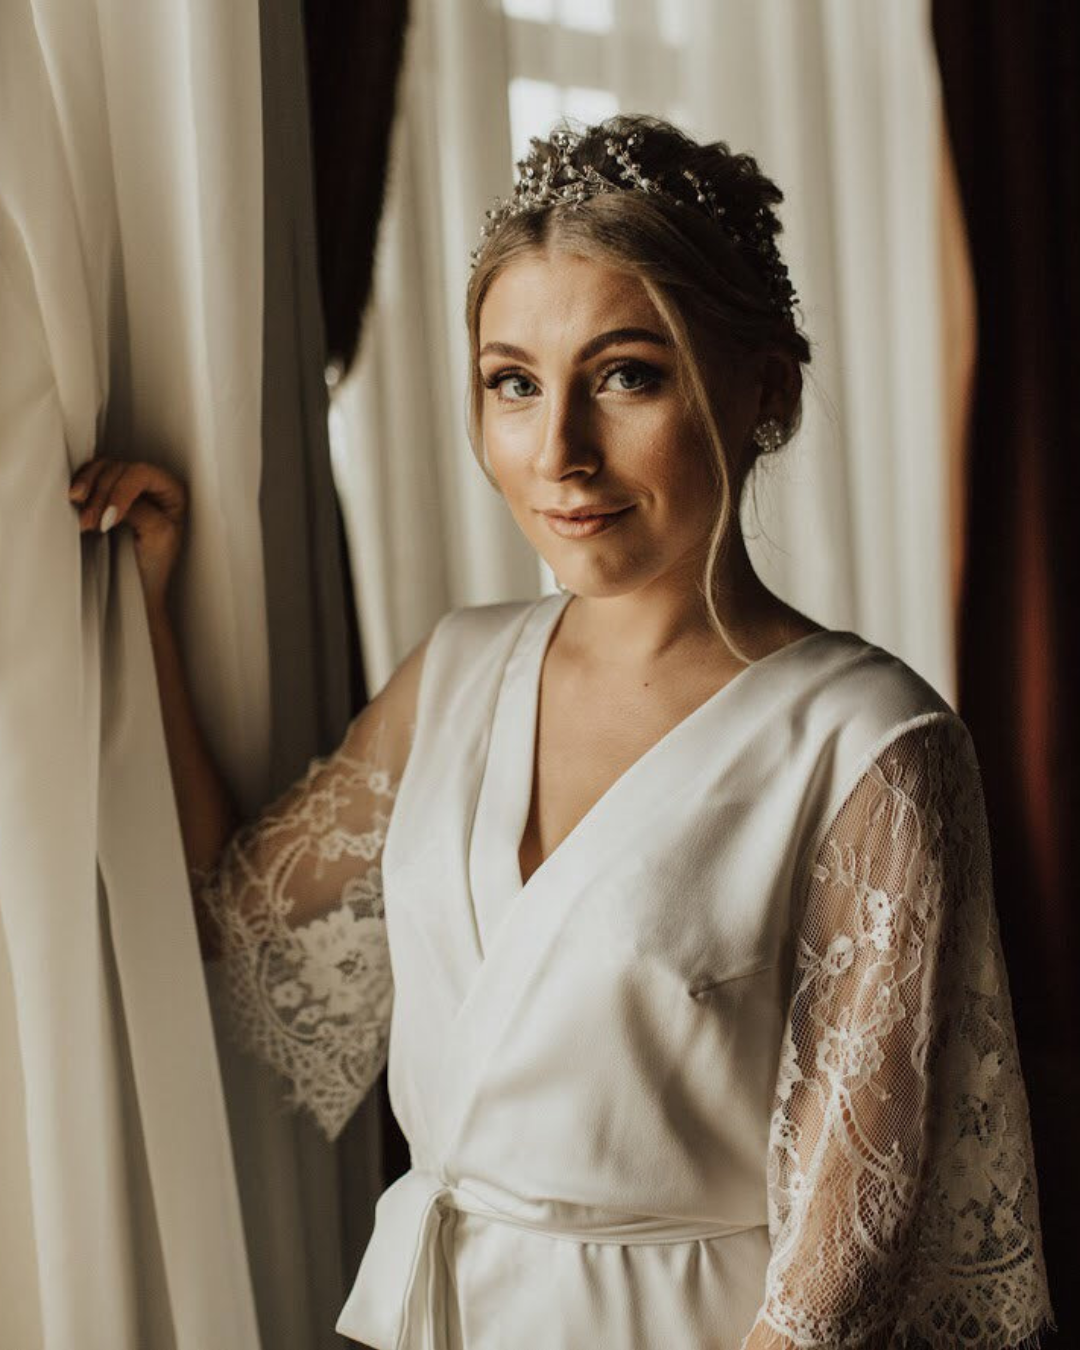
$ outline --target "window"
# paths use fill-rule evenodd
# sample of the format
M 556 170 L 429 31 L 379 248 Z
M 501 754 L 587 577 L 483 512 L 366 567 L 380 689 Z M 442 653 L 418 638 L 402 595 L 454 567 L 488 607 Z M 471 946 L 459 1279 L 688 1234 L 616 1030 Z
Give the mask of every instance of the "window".
M 654 110 L 679 124 L 688 120 L 678 101 L 680 52 L 685 32 L 683 0 L 546 0 L 501 0 L 508 31 L 510 81 L 508 93 L 513 161 L 526 155 L 530 136 L 545 134 L 562 115 L 590 124 L 620 111 Z

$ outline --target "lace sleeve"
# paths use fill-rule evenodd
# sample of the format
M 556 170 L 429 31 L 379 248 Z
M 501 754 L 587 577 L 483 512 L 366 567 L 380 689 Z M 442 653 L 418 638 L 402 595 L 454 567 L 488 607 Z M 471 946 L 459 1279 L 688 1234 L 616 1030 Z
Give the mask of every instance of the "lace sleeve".
M 222 961 L 230 1022 L 237 1041 L 280 1073 L 289 1084 L 288 1103 L 309 1109 L 328 1139 L 335 1139 L 386 1063 L 393 987 L 383 908 L 381 858 L 394 800 L 412 744 L 425 640 L 410 653 L 381 692 L 350 724 L 341 744 L 329 755 L 311 759 L 304 776 L 232 836 L 212 871 L 191 870 L 194 898 L 211 946 Z
M 903 730 L 863 773 L 816 847 L 800 920 L 790 1007 L 778 1075 L 769 1142 L 768 1193 L 772 1249 L 763 1304 L 744 1350 L 787 1350 L 791 1347 L 964 1346 L 993 1350 L 1031 1343 L 1052 1320 L 1043 1259 L 1028 1110 L 995 911 L 985 806 L 974 746 L 961 718 L 937 714 Z

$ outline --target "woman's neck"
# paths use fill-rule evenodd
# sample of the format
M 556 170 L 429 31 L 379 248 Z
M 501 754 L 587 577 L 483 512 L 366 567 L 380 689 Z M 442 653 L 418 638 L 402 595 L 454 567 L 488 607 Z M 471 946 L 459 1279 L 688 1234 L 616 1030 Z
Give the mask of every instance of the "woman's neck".
M 711 624 L 699 584 L 704 572 L 704 556 L 694 556 L 644 586 L 616 596 L 573 596 L 560 621 L 559 641 L 565 650 L 572 649 L 580 660 L 594 667 L 617 665 L 622 670 L 645 671 L 692 654 L 713 653 L 717 659 L 742 666 L 746 663 L 727 646 Z M 770 591 L 755 573 L 740 530 L 717 569 L 717 610 L 722 623 L 753 661 L 816 626 Z

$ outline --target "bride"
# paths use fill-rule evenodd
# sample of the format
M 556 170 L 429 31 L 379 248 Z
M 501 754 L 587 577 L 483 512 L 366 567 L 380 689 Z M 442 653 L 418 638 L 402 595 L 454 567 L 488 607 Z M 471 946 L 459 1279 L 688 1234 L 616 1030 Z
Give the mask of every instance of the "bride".
M 489 211 L 465 302 L 470 339 L 470 437 L 483 471 L 561 583 L 558 595 L 450 611 L 404 660 L 330 753 L 254 819 L 241 822 L 194 717 L 167 600 L 187 508 L 184 485 L 155 464 L 95 460 L 75 474 L 70 491 L 84 531 L 125 524 L 134 532 L 203 954 L 226 963 L 238 1031 L 334 1138 L 388 1060 L 391 1104 L 411 1147 L 411 1168 L 387 1188 L 338 1331 L 369 1347 L 491 1350 L 517 1344 L 643 1350 L 915 1345 L 1016 1347 L 1050 1324 L 1027 1111 L 994 908 L 985 812 L 975 750 L 965 724 L 911 668 L 854 633 L 829 630 L 771 593 L 750 565 L 737 509 L 758 458 L 778 452 L 796 430 L 809 344 L 794 322 L 795 295 L 775 243 L 780 193 L 751 157 L 695 142 L 659 118 L 620 116 L 579 132 L 560 126 L 523 159 L 512 198 Z

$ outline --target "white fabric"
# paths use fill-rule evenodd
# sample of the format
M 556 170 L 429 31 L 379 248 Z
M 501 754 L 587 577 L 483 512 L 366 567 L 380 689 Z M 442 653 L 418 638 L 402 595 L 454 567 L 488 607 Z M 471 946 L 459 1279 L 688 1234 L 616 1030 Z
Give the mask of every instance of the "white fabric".
M 678 1345 L 737 1350 L 753 1326 L 756 1346 L 863 1347 L 875 1342 L 1015 1347 L 1050 1318 L 1026 1102 L 997 927 L 979 771 L 967 727 L 908 665 L 850 631 L 816 632 L 753 664 L 679 723 L 617 780 L 523 886 L 516 849 L 529 811 L 541 663 L 566 597 L 454 610 L 437 625 L 426 650 L 415 709 L 375 709 L 232 849 L 204 893 L 222 917 L 240 1024 L 330 1131 L 367 1091 L 388 1047 L 379 1019 L 391 968 L 390 1101 L 410 1145 L 412 1168 L 379 1198 L 375 1230 L 337 1329 L 376 1350 L 497 1350 L 521 1327 L 540 1326 L 551 1350 L 605 1343 L 640 1350 Z M 349 1023 L 366 1053 L 348 1059 L 340 1030 Z
M 899 654 L 955 704 L 942 395 L 936 198 L 941 116 L 926 4 L 854 4 L 847 0 L 665 0 L 665 4 L 503 5 L 512 18 L 501 22 L 495 0 L 416 0 L 412 19 L 373 294 L 358 360 L 335 392 L 334 459 L 350 532 L 369 685 L 379 689 L 404 651 L 446 608 L 550 590 L 552 581 L 478 471 L 465 435 L 464 283 L 467 260 L 492 197 L 510 192 L 513 160 L 529 134 L 545 134 L 551 105 L 573 111 L 607 96 L 623 111 L 668 115 L 694 135 L 752 152 L 784 191 L 782 249 L 791 269 L 813 348 L 801 434 L 764 473 L 743 511 L 749 550 L 759 573 L 785 599 L 829 626 L 852 628 Z M 537 122 L 510 126 L 507 84 L 513 77 L 533 81 Z
M 260 445 L 262 185 L 258 19 L 254 3 L 146 8 L 106 0 L 73 6 L 58 0 L 9 0 L 0 11 L 0 563 L 6 580 L 0 623 L 0 905 L 6 949 L 0 998 L 17 1019 L 18 1061 L 4 1060 L 0 1096 L 24 1105 L 23 1134 L 12 1162 L 29 1194 L 33 1233 L 20 1204 L 0 1208 L 0 1270 L 35 1276 L 2 1288 L 0 1342 L 27 1350 L 202 1350 L 213 1344 L 255 1350 L 259 1342 L 212 1024 L 194 926 L 131 534 L 81 538 L 67 492 L 71 472 L 95 452 L 153 457 L 179 470 L 191 485 L 193 524 L 183 578 L 198 602 L 180 605 L 193 682 L 209 735 L 246 807 L 261 801 L 266 758 L 267 670 L 258 504 Z

